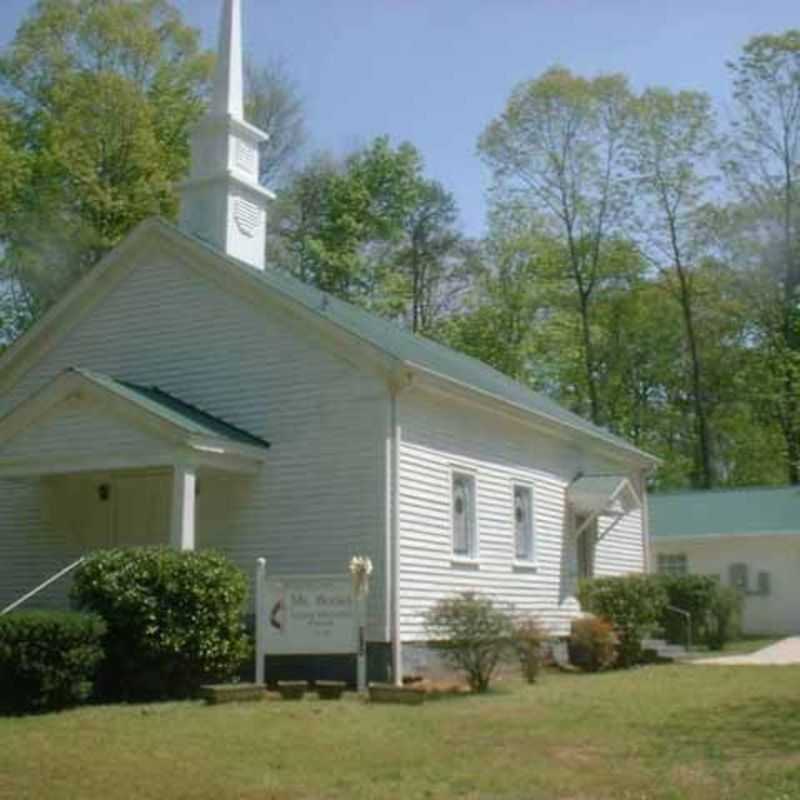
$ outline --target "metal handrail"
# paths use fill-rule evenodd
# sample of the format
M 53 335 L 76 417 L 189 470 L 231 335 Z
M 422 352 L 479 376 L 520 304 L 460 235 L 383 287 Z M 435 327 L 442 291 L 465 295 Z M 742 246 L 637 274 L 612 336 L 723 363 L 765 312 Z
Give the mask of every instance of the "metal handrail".
M 85 556 L 83 556 L 69 565 L 17 600 L 5 608 L 0 612 L 0 616 L 6 615 L 17 608 L 66 575 L 78 566 L 85 561 Z
M 671 605 L 667 605 L 666 608 L 686 618 L 686 647 L 687 651 L 691 650 L 692 639 L 691 628 L 691 614 L 686 610 Z

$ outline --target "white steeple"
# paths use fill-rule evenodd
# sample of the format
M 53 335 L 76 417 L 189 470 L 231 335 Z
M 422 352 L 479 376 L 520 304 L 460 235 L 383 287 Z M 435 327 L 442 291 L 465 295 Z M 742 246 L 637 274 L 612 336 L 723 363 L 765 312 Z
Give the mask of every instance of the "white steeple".
M 268 135 L 244 121 L 241 14 L 241 0 L 224 0 L 220 29 L 218 59 L 209 109 L 193 131 L 191 141 L 191 165 L 189 179 L 181 185 L 181 206 L 180 225 L 183 230 L 207 241 L 226 253 L 259 269 L 264 269 L 267 202 L 274 196 L 258 183 L 260 162 L 259 145 L 267 139 Z

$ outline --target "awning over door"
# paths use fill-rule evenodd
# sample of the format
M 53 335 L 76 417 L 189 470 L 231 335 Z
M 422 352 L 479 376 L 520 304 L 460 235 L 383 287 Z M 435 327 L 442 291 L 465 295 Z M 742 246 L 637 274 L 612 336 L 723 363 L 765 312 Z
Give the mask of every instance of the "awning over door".
M 156 387 L 145 387 L 82 369 L 72 368 L 62 373 L 0 420 L 0 477 L 19 477 L 103 469 L 137 468 L 180 464 L 239 471 L 253 471 L 264 460 L 269 444 L 261 438 L 208 413 Z
M 605 536 L 626 514 L 641 508 L 641 501 L 627 477 L 623 475 L 586 475 L 576 479 L 567 489 L 567 499 L 575 513 L 585 518 L 577 532 L 578 533 L 600 517 L 609 518 L 609 524 L 602 530 L 598 527 L 598 540 Z

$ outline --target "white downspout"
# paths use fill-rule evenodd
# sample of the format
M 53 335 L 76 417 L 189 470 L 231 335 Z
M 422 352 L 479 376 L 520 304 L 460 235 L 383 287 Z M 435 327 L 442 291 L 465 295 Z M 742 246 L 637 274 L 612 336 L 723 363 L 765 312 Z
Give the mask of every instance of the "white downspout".
M 398 395 L 411 385 L 411 376 L 399 386 L 390 385 L 391 464 L 390 469 L 390 526 L 391 548 L 391 595 L 390 599 L 391 617 L 392 675 L 395 685 L 402 685 L 403 671 L 400 613 L 400 550 L 399 491 L 400 457 L 402 434 L 398 410 Z

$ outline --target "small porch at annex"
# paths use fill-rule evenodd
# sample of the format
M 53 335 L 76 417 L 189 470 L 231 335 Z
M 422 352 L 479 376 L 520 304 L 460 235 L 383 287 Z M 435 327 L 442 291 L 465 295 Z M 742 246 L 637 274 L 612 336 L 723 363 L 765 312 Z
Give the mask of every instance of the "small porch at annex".
M 0 420 L 0 479 L 12 490 L 36 497 L 36 521 L 24 523 L 25 539 L 13 548 L 12 557 L 20 560 L 21 585 L 3 588 L 0 608 L 91 550 L 146 545 L 162 545 L 190 551 L 201 545 L 198 534 L 207 518 L 218 526 L 233 505 L 225 496 L 234 479 L 258 472 L 270 445 L 266 441 L 203 411 L 155 387 L 140 386 L 83 369 L 67 369 Z M 47 606 L 59 602 L 66 590 L 63 584 L 58 591 L 48 590 Z

